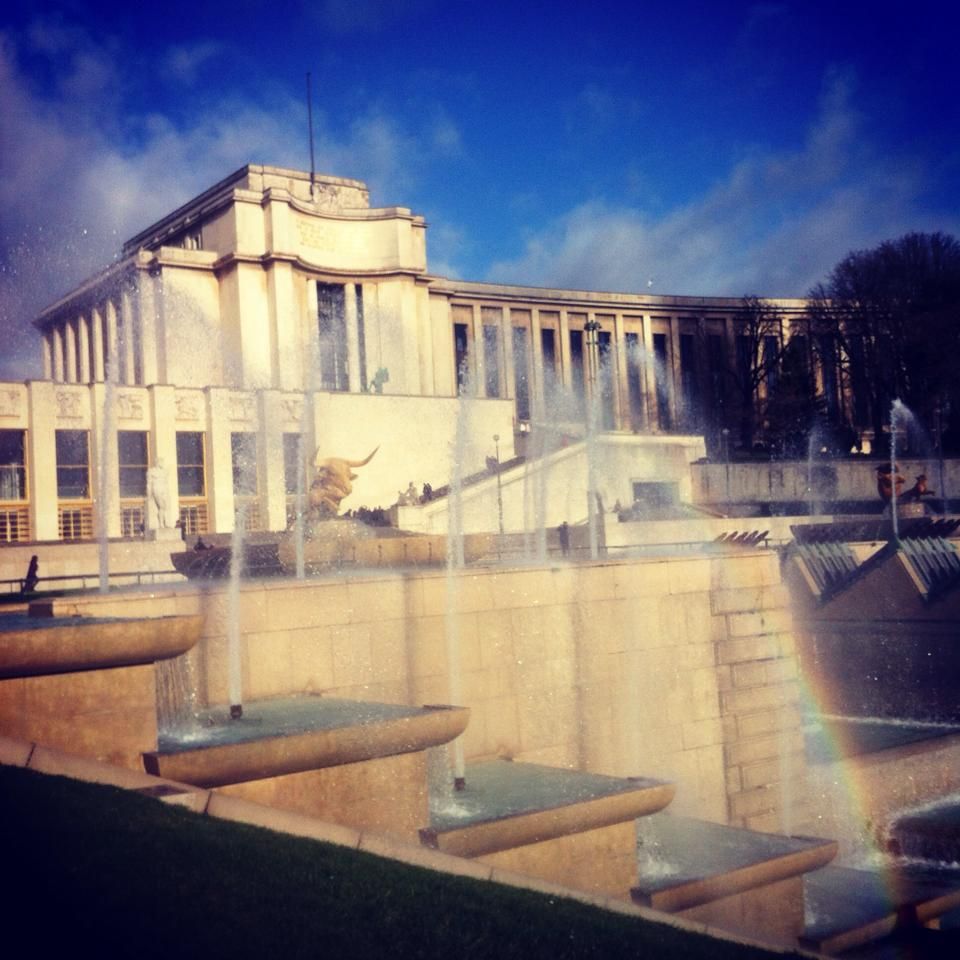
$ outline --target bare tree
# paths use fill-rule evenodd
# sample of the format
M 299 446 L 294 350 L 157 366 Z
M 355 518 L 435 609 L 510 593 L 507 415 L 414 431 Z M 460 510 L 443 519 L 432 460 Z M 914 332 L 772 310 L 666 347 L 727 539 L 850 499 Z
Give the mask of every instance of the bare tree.
M 880 437 L 888 420 L 892 401 L 899 397 L 917 412 L 929 418 L 935 405 L 956 390 L 956 365 L 960 350 L 960 245 L 953 237 L 940 233 L 910 233 L 870 250 L 849 253 L 833 270 L 826 280 L 811 292 L 808 312 L 815 343 L 819 346 L 821 367 L 834 361 L 854 407 L 854 418 L 868 420 L 876 438 Z
M 784 348 L 784 317 L 775 305 L 755 296 L 749 295 L 742 298 L 740 308 L 734 316 L 734 351 L 733 362 L 728 371 L 738 403 L 740 445 L 748 451 L 753 448 L 758 423 L 762 423 L 766 399 L 778 373 Z

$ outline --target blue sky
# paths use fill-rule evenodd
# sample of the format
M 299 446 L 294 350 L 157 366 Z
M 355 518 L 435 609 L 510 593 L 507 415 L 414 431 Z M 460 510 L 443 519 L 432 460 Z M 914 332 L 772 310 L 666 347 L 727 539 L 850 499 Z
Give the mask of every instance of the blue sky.
M 957 11 L 950 2 L 792 2 L 547 3 L 354 0 L 211 3 L 27 3 L 0 16 L 0 378 L 38 376 L 39 351 L 28 318 L 116 255 L 123 240 L 248 161 L 309 169 L 304 75 L 312 73 L 317 170 L 368 181 L 374 205 L 405 205 L 428 218 L 428 259 L 432 272 L 471 279 L 664 294 L 802 296 L 845 254 L 915 230 L 960 233 L 960 94 L 956 66 Z

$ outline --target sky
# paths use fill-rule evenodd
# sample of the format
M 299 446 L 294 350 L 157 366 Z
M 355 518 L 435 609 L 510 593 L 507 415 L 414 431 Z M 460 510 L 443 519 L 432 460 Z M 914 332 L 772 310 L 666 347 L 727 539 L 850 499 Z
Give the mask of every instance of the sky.
M 248 162 L 310 170 L 305 77 L 311 77 L 316 170 L 368 182 L 372 205 L 410 207 L 428 221 L 428 266 L 435 275 L 579 289 L 690 295 L 804 296 L 846 254 L 916 230 L 960 235 L 960 85 L 956 68 L 958 13 L 950 0 L 716 3 L 709 0 L 657 2 L 350 0 L 120 3 L 26 2 L 0 15 L 0 380 L 42 376 L 39 342 L 29 322 L 36 313 L 117 257 L 123 241 Z

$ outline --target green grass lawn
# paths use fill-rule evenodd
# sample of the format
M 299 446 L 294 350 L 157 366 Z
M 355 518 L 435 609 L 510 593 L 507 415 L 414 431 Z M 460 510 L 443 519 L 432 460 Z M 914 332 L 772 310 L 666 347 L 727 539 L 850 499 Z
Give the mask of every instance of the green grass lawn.
M 236 958 L 436 958 L 602 958 L 651 957 L 768 960 L 772 955 L 595 909 L 572 901 L 433 872 L 318 842 L 206 817 L 122 790 L 0 765 L 0 855 L 8 892 L 0 899 L 8 946 L 16 929 L 26 941 L 19 954 L 43 957 L 81 952 L 99 957 Z

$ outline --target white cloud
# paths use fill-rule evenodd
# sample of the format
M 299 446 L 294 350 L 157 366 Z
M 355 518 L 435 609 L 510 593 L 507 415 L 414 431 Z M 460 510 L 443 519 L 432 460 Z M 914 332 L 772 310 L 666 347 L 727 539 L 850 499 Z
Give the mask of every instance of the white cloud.
M 491 280 L 591 289 L 641 291 L 648 277 L 656 278 L 651 292 L 664 294 L 802 296 L 850 250 L 870 246 L 913 229 L 957 231 L 956 213 L 941 215 L 925 210 L 921 199 L 926 188 L 924 164 L 879 155 L 866 144 L 860 117 L 852 106 L 849 77 L 830 75 L 820 112 L 802 147 L 792 152 L 765 152 L 758 149 L 737 163 L 710 191 L 686 205 L 655 217 L 633 207 L 601 202 L 582 203 L 531 236 L 519 258 L 495 263 L 488 272 Z
M 437 0 L 405 0 L 401 3 L 396 0 L 322 0 L 318 4 L 312 3 L 305 4 L 305 9 L 316 14 L 325 26 L 337 33 L 352 33 L 360 31 L 374 31 L 418 15 L 436 5 Z
M 175 46 L 168 50 L 163 61 L 162 68 L 166 77 L 173 79 L 186 86 L 192 86 L 196 81 L 199 73 L 205 65 L 221 56 L 225 51 L 224 45 L 215 41 L 205 41 L 199 43 Z
M 37 28 L 25 39 L 0 33 L 0 157 L 0 208 L 5 212 L 0 229 L 0 378 L 39 376 L 39 346 L 28 320 L 86 276 L 109 264 L 127 238 L 247 162 L 308 168 L 308 154 L 303 103 L 297 96 L 264 89 L 257 98 L 228 97 L 183 121 L 157 112 L 144 115 L 125 106 L 124 78 L 110 65 L 118 60 L 109 40 L 95 40 L 82 31 Z M 375 202 L 399 204 L 428 156 L 448 154 L 458 140 L 456 128 L 448 122 L 443 130 L 430 123 L 422 133 L 407 130 L 380 109 L 358 116 L 344 136 L 332 136 L 322 114 L 315 118 L 318 171 L 367 179 Z M 215 44 L 168 50 L 162 62 L 179 65 L 178 82 L 218 53 Z M 24 55 L 46 58 L 47 85 L 40 89 L 20 68 Z

